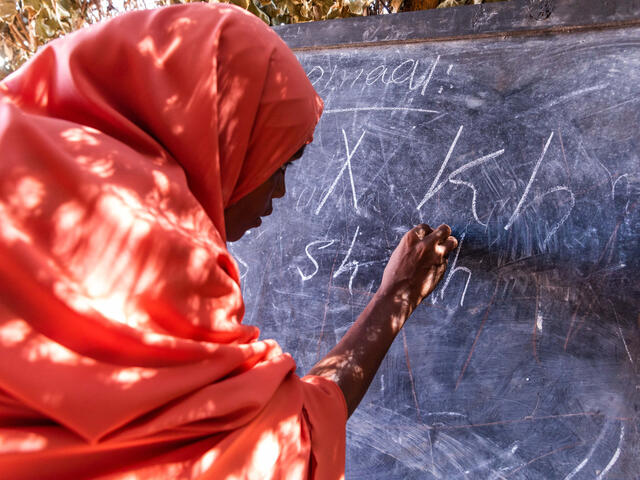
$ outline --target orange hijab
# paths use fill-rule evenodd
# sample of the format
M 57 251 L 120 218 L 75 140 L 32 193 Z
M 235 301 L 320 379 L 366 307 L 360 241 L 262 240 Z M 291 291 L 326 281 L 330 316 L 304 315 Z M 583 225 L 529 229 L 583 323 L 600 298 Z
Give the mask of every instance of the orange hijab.
M 337 384 L 318 377 L 297 378 L 293 359 L 272 340 L 257 341 L 258 328 L 242 325 L 243 309 L 237 266 L 225 246 L 224 209 L 263 183 L 304 144 L 309 142 L 323 106 L 293 54 L 275 33 L 253 16 L 233 6 L 196 4 L 129 13 L 53 42 L 0 85 L 0 387 L 0 478 L 46 480 L 95 478 L 148 479 L 340 478 L 343 474 L 346 407 Z

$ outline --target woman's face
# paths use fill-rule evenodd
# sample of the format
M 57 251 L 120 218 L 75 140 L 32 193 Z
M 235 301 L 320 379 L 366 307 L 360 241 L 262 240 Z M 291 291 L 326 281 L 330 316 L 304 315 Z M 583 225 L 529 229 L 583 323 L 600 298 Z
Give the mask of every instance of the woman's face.
M 272 198 L 281 198 L 286 194 L 285 179 L 285 171 L 287 166 L 293 161 L 301 157 L 304 149 L 303 147 L 286 163 L 281 167 L 268 179 L 264 183 L 232 205 L 226 208 L 224 212 L 225 225 L 227 241 L 232 242 L 239 240 L 247 230 L 260 226 L 262 222 L 261 217 L 270 215 L 273 209 L 272 204 Z

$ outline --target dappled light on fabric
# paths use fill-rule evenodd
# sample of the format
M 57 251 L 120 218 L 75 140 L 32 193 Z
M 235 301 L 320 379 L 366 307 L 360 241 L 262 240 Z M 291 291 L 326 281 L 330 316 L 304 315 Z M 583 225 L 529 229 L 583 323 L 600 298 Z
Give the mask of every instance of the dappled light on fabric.
M 48 442 L 44 436 L 29 432 L 20 432 L 14 431 L 10 433 L 0 434 L 0 453 L 23 452 L 31 452 L 40 451 L 46 448 Z
M 272 340 L 258 340 L 258 328 L 242 323 L 244 312 L 238 267 L 225 246 L 224 208 L 258 187 L 310 139 L 323 106 L 296 59 L 280 39 L 256 18 L 232 6 L 197 4 L 128 14 L 53 42 L 0 85 L 0 278 L 3 288 L 0 298 L 0 477 L 14 480 L 74 478 L 151 479 L 339 478 L 343 475 L 346 405 L 337 384 L 315 376 L 296 377 L 294 360 Z

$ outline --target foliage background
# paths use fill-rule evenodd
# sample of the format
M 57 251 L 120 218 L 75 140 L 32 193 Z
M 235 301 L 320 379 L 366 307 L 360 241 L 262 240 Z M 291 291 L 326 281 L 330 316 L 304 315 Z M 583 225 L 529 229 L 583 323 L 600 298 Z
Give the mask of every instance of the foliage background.
M 188 2 L 193 0 L 0 0 L 0 80 L 22 64 L 44 44 L 53 39 L 85 26 L 127 11 Z M 236 4 L 256 15 L 270 25 L 311 21 L 354 16 L 383 14 L 443 7 L 490 2 L 500 0 L 204 0 L 210 3 L 226 2 Z

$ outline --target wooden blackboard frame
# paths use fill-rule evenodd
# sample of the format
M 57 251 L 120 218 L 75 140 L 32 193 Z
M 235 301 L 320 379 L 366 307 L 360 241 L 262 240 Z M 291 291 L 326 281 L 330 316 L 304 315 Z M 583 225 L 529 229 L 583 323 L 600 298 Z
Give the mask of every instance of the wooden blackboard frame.
M 366 17 L 360 17 L 278 26 L 273 28 L 294 51 L 337 48 L 445 41 L 502 36 L 506 37 L 554 33 L 565 33 L 587 30 L 617 28 L 640 25 L 640 0 L 513 0 L 503 2 Z

